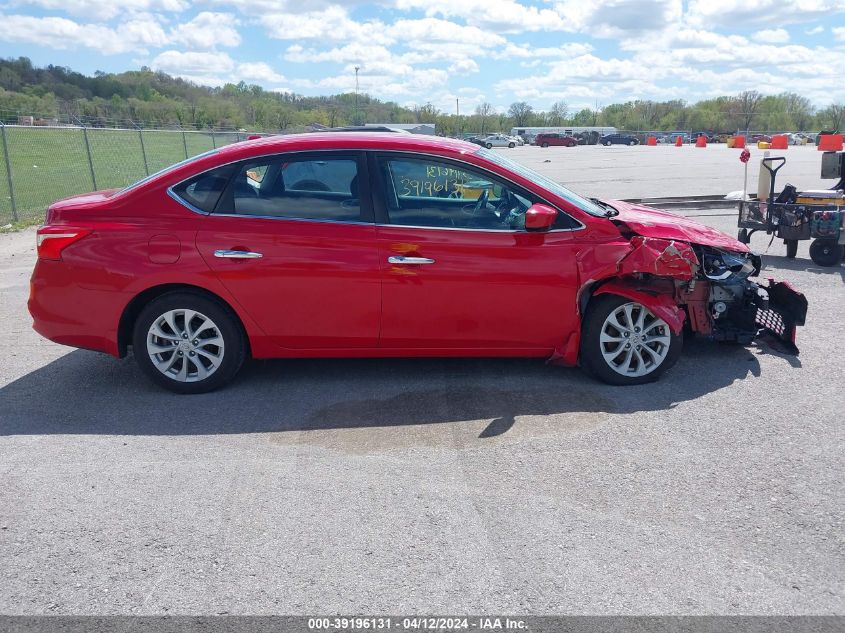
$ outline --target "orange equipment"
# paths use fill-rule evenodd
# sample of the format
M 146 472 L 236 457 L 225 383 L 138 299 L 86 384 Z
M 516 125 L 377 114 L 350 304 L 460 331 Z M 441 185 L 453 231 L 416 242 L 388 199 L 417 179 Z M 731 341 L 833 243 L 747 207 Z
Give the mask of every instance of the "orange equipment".
M 843 147 L 843 134 L 829 134 L 827 135 L 820 135 L 819 138 L 818 149 L 821 151 L 842 151 Z
M 770 147 L 771 149 L 784 150 L 788 150 L 788 139 L 787 135 L 783 134 L 781 135 L 776 135 L 772 136 Z

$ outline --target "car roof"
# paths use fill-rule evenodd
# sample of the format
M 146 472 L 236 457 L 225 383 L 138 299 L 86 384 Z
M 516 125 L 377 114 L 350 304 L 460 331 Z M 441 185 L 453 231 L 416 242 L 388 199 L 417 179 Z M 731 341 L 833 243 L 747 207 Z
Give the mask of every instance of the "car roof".
M 461 140 L 427 135 L 409 134 L 399 134 L 391 132 L 317 132 L 311 133 L 270 136 L 224 146 L 219 151 L 218 156 L 227 155 L 233 159 L 237 155 L 250 156 L 272 152 L 301 151 L 327 149 L 374 149 L 393 150 L 471 153 L 480 151 L 477 145 Z

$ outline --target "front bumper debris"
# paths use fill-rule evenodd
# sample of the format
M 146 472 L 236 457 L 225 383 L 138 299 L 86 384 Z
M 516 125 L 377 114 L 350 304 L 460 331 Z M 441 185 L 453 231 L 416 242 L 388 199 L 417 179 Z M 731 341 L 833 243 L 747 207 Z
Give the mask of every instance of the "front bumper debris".
M 755 317 L 755 321 L 759 329 L 758 335 L 765 339 L 780 351 L 798 356 L 799 351 L 795 343 L 797 326 L 803 326 L 805 322 L 808 304 L 804 295 L 792 287 L 788 282 L 769 279 L 768 286 L 762 286 L 768 294 L 768 308 L 758 308 Z

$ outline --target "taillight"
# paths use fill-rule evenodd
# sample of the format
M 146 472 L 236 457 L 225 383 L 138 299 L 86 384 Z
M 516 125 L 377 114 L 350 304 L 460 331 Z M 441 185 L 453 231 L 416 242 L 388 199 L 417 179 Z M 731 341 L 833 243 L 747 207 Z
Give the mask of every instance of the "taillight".
M 66 226 L 43 226 L 37 230 L 37 252 L 39 259 L 52 260 L 61 260 L 61 254 L 63 250 L 72 244 L 89 235 L 92 231 L 88 229 Z

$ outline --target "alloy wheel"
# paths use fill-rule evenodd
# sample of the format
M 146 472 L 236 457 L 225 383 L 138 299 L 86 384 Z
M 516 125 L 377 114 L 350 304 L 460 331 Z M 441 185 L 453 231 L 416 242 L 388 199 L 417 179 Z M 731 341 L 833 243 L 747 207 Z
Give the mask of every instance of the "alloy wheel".
M 154 366 L 167 377 L 178 382 L 195 382 L 203 380 L 215 373 L 223 361 L 225 347 L 222 333 L 216 324 L 207 316 L 197 311 L 188 309 L 173 309 L 162 314 L 154 320 L 148 331 L 146 339 L 147 352 Z
M 630 302 L 621 305 L 609 314 L 602 325 L 599 341 L 602 355 L 607 365 L 617 373 L 629 377 L 639 377 L 647 375 L 660 366 L 669 353 L 671 340 L 669 327 L 667 323 L 656 316 L 643 305 L 635 302 Z

